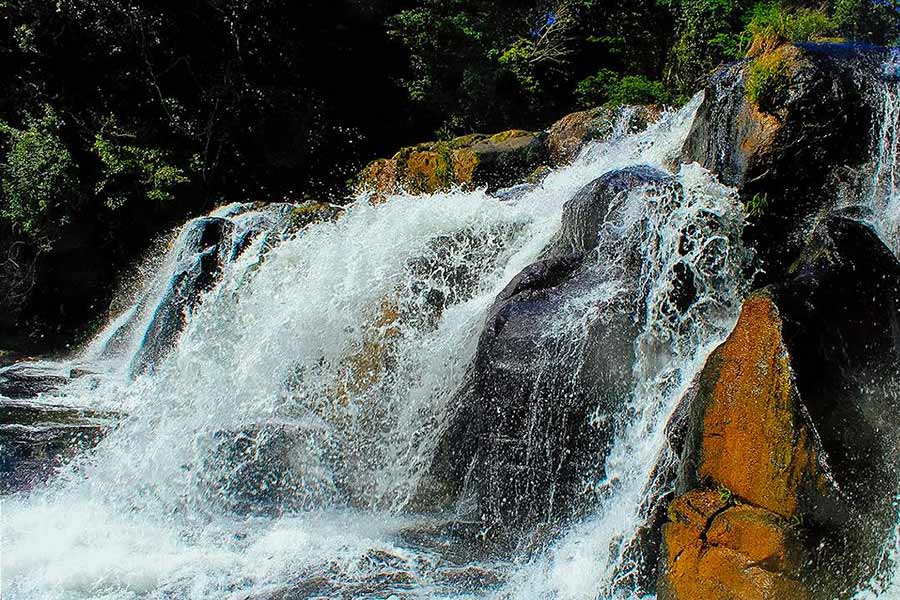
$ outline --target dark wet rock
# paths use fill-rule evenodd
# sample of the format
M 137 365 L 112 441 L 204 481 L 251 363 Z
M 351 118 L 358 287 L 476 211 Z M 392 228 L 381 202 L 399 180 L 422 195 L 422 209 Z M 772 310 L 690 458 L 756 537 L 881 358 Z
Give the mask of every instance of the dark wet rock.
M 235 514 L 275 515 L 329 505 L 334 506 L 340 505 L 341 497 L 337 479 L 330 467 L 338 461 L 333 460 L 334 444 L 328 431 L 322 424 L 313 422 L 305 423 L 258 423 L 239 430 L 224 430 L 216 432 L 205 442 L 206 457 L 201 467 L 199 482 L 201 494 L 214 506 Z
M 828 464 L 845 502 L 820 517 L 821 525 L 809 523 L 812 539 L 821 539 L 819 573 L 841 575 L 819 578 L 837 589 L 821 588 L 821 598 L 849 594 L 856 584 L 872 576 L 882 542 L 897 518 L 891 492 L 900 485 L 900 367 L 900 263 L 869 226 L 841 215 L 827 218 L 819 224 L 800 258 L 791 266 L 787 280 L 774 291 L 785 320 L 785 334 L 800 394 L 826 454 Z
M 169 352 L 180 334 L 187 320 L 188 313 L 197 305 L 203 294 L 219 280 L 224 265 L 232 251 L 233 224 L 226 219 L 215 217 L 205 217 L 192 221 L 183 234 L 183 243 L 177 259 L 177 267 L 163 296 L 159 303 L 130 366 L 131 376 L 137 376 L 153 370 Z
M 596 247 L 601 227 L 607 218 L 615 200 L 619 195 L 642 186 L 670 187 L 674 184 L 672 177 L 657 169 L 647 166 L 635 166 L 611 172 L 591 182 L 566 203 L 564 207 L 560 231 L 551 249 L 551 255 L 576 255 L 580 256 Z
M 717 174 L 723 183 L 737 187 L 750 212 L 750 224 L 744 236 L 757 249 L 761 268 L 758 284 L 763 285 L 779 280 L 802 247 L 818 213 L 829 210 L 844 184 L 841 173 L 851 177 L 867 159 L 873 115 L 863 93 L 880 74 L 885 49 L 834 44 L 808 44 L 800 46 L 785 46 L 754 60 L 784 65 L 784 81 L 770 87 L 778 93 L 771 97 L 763 94 L 754 101 L 748 97 L 747 82 L 753 64 L 750 60 L 724 67 L 710 78 L 706 94 L 683 150 L 683 161 L 698 163 Z
M 42 394 L 53 392 L 69 381 L 67 377 L 55 372 L 48 372 L 38 367 L 31 367 L 27 364 L 15 364 L 0 369 L 0 397 L 16 400 L 34 398 Z
M 97 444 L 112 424 L 115 416 L 111 414 L 60 406 L 5 400 L 0 403 L 0 494 L 26 490 L 49 479 L 67 461 Z
M 561 232 L 544 253 L 544 257 L 518 274 L 497 298 L 488 315 L 466 386 L 458 397 L 459 408 L 434 466 L 436 475 L 457 482 L 463 498 L 474 497 L 477 517 L 491 524 L 513 525 L 551 520 L 570 512 L 583 488 L 579 477 L 601 465 L 611 439 L 613 418 L 621 411 L 633 384 L 634 342 L 640 327 L 632 295 L 625 289 L 621 297 L 604 300 L 590 300 L 594 291 L 611 276 L 592 259 L 605 218 L 637 187 L 672 186 L 672 179 L 646 166 L 609 173 L 588 185 L 565 206 Z M 560 315 L 572 310 L 586 310 L 572 305 L 582 298 L 601 315 L 577 333 L 565 329 Z M 617 248 L 626 282 L 634 282 L 641 263 L 635 248 Z

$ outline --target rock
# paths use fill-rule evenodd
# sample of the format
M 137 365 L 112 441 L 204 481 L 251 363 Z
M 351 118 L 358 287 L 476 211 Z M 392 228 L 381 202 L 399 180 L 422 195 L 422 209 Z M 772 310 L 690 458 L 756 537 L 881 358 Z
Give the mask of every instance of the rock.
M 307 420 L 295 422 L 273 422 L 254 424 L 241 429 L 215 431 L 205 442 L 205 459 L 198 473 L 198 484 L 205 502 L 222 510 L 242 515 L 280 515 L 286 512 L 315 509 L 327 505 L 340 505 L 342 498 L 336 476 L 331 467 L 338 462 L 332 459 L 337 451 L 334 436 L 325 424 L 311 417 Z
M 548 143 L 550 160 L 555 166 L 571 162 L 588 143 L 596 141 L 606 141 L 622 135 L 635 133 L 644 129 L 651 123 L 658 119 L 662 111 L 659 106 L 626 106 L 617 108 L 599 107 L 568 114 L 552 125 L 548 131 Z
M 403 190 L 412 194 L 428 194 L 449 189 L 454 186 L 469 188 L 485 186 L 492 191 L 520 182 L 547 160 L 546 134 L 515 130 L 511 130 L 490 136 L 478 134 L 459 137 L 449 141 L 430 142 L 403 149 L 390 159 L 379 159 L 369 164 L 360 175 L 357 189 L 362 192 L 372 192 L 374 202 L 381 202 L 389 195 Z
M 116 418 L 113 414 L 42 403 L 3 400 L 0 404 L 0 494 L 4 494 L 26 490 L 49 479 L 59 468 L 72 458 L 88 450 L 98 443 Z
M 864 97 L 865 82 L 878 77 L 885 50 L 834 44 L 808 44 L 800 46 L 784 46 L 765 56 L 722 68 L 711 78 L 681 156 L 685 162 L 697 162 L 717 175 L 724 184 L 738 187 L 751 215 L 745 237 L 757 250 L 764 274 L 757 279 L 760 286 L 777 281 L 800 251 L 818 213 L 831 207 L 841 188 L 843 174 L 856 172 L 867 159 L 872 114 Z M 759 84 L 762 70 L 770 74 L 766 85 Z
M 144 334 L 142 342 L 131 362 L 128 370 L 133 377 L 152 371 L 169 352 L 180 334 L 187 320 L 187 312 L 196 306 L 203 294 L 219 280 L 223 266 L 232 254 L 233 224 L 226 219 L 217 217 L 203 217 L 193 221 L 182 234 L 182 247 L 176 259 L 177 267 L 163 296 Z
M 789 597 L 769 580 L 758 580 L 752 596 L 746 580 L 734 578 L 734 563 L 710 563 L 704 546 L 723 539 L 707 517 L 692 522 L 709 524 L 702 532 L 676 524 L 685 504 L 695 506 L 698 495 L 720 495 L 724 504 L 738 503 L 755 511 L 751 528 L 744 514 L 739 528 L 746 560 L 758 564 L 749 548 L 767 548 L 767 571 L 804 583 L 795 596 L 826 599 L 849 596 L 874 575 L 881 547 L 896 518 L 891 492 L 900 482 L 900 464 L 895 453 L 900 444 L 900 262 L 867 225 L 838 213 L 821 220 L 781 282 L 748 298 L 733 333 L 712 353 L 677 418 L 685 423 L 681 468 L 668 522 L 662 529 L 664 550 L 659 573 L 659 598 L 730 597 Z M 800 533 L 798 542 L 784 536 L 785 526 Z M 720 507 L 697 513 L 709 517 Z M 769 551 L 780 543 L 781 551 Z
M 692 599 L 801 600 L 809 597 L 808 591 L 795 574 L 802 560 L 802 551 L 795 532 L 783 518 L 761 508 L 745 505 L 731 505 L 717 491 L 697 490 L 681 496 L 669 505 L 669 522 L 663 526 L 666 572 L 660 583 L 658 594 L 660 600 Z
M 799 399 L 783 334 L 781 316 L 770 295 L 764 292 L 755 294 L 745 301 L 737 324 L 728 339 L 710 356 L 702 373 L 691 420 L 681 485 L 693 488 L 708 482 L 726 489 L 737 498 L 789 519 L 798 513 L 802 496 L 817 485 L 822 474 L 818 466 L 817 447 Z
M 623 408 L 633 385 L 634 341 L 640 326 L 635 297 L 628 289 L 641 268 L 637 248 L 616 246 L 622 269 L 635 276 L 623 275 L 622 294 L 604 303 L 591 295 L 610 275 L 595 267 L 593 257 L 604 216 L 621 207 L 629 192 L 639 187 L 673 185 L 672 180 L 657 170 L 642 167 L 609 173 L 584 188 L 564 208 L 562 230 L 539 261 L 524 269 L 499 295 L 490 309 L 468 380 L 457 400 L 459 406 L 431 472 L 454 482 L 459 490 L 466 481 L 465 493 L 474 495 L 479 517 L 490 524 L 514 529 L 517 525 L 551 520 L 572 510 L 581 489 L 579 475 L 602 466 L 612 430 L 606 425 L 592 426 L 589 414 L 599 423 L 609 423 Z M 580 298 L 591 298 L 598 317 L 576 333 L 561 327 L 558 316 Z

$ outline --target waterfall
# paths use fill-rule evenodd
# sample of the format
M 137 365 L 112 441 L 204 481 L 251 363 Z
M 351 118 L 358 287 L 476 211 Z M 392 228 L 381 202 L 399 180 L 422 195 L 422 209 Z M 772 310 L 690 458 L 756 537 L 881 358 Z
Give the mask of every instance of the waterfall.
M 867 201 L 875 216 L 874 221 L 877 230 L 885 242 L 896 254 L 900 254 L 900 153 L 900 94 L 900 84 L 897 80 L 896 68 L 900 61 L 900 54 L 895 50 L 890 61 L 885 66 L 886 75 L 885 80 L 876 92 L 879 96 L 876 103 L 876 110 L 880 113 L 879 128 L 875 136 L 876 146 L 874 150 L 875 166 Z
M 873 225 L 886 245 L 900 257 L 900 49 L 892 49 L 891 54 L 884 66 L 884 78 L 880 85 L 876 87 L 872 103 L 877 115 L 873 137 L 875 144 L 873 151 L 874 163 L 870 186 L 863 198 L 863 204 L 871 210 Z M 884 543 L 875 577 L 856 596 L 857 600 L 891 599 L 900 596 L 900 486 L 894 493 L 893 505 L 897 513 L 897 520 L 892 533 Z
M 3 499 L 3 596 L 9 598 L 179 598 L 360 597 L 518 597 L 611 598 L 628 593 L 633 558 L 627 550 L 646 515 L 648 501 L 666 491 L 653 468 L 672 460 L 665 438 L 666 421 L 712 348 L 727 335 L 739 309 L 745 253 L 739 242 L 744 217 L 735 193 L 692 164 L 673 173 L 679 193 L 634 190 L 606 227 L 594 259 L 599 266 L 615 261 L 621 239 L 635 240 L 641 252 L 638 282 L 641 331 L 635 343 L 634 385 L 627 408 L 611 425 L 614 436 L 601 481 L 585 480 L 586 515 L 563 529 L 555 541 L 540 551 L 514 550 L 509 557 L 479 553 L 453 514 L 417 514 L 412 502 L 453 415 L 451 401 L 464 380 L 489 308 L 508 282 L 541 255 L 558 230 L 564 203 L 597 176 L 629 165 L 649 164 L 665 170 L 675 163 L 701 97 L 678 112 L 668 113 L 647 131 L 587 147 L 571 165 L 553 172 L 538 186 L 490 197 L 485 191 L 454 191 L 423 197 L 398 195 L 375 207 L 362 195 L 336 219 L 297 229 L 291 205 L 233 205 L 186 225 L 131 306 L 102 331 L 84 353 L 59 367 L 88 373 L 38 395 L 34 402 L 115 410 L 120 416 L 96 448 L 71 462 L 51 482 Z M 668 299 L 679 262 L 693 270 L 696 299 L 684 313 L 673 313 Z M 559 324 L 577 336 L 594 310 L 590 302 L 574 302 Z

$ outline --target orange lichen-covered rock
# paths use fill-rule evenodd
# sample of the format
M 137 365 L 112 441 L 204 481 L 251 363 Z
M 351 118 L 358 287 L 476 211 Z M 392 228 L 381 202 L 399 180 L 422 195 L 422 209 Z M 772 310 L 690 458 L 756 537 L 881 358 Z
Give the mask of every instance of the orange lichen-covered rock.
M 388 195 L 394 192 L 397 187 L 397 181 L 396 162 L 391 159 L 378 159 L 368 164 L 359 175 L 359 180 L 358 187 L 362 190 L 368 191 L 372 193 L 372 201 L 377 204 L 384 201 Z
M 336 389 L 334 394 L 340 403 L 345 404 L 351 395 L 364 392 L 376 384 L 384 374 L 390 359 L 390 341 L 400 335 L 399 322 L 400 317 L 397 303 L 385 297 L 380 306 L 374 321 L 365 333 L 362 345 L 359 351 L 348 357 L 341 368 Z
M 799 566 L 803 564 L 804 550 L 796 535 L 796 526 L 802 522 L 802 510 L 810 498 L 828 493 L 817 457 L 819 452 L 816 437 L 801 405 L 783 335 L 781 316 L 769 292 L 757 292 L 745 301 L 738 321 L 729 338 L 712 353 L 700 376 L 694 397 L 680 485 L 688 490 L 669 504 L 668 521 L 662 528 L 663 547 L 658 582 L 660 600 L 726 599 L 745 600 L 802 600 L 810 596 L 807 586 L 798 579 Z
M 489 189 L 497 189 L 522 181 L 538 166 L 547 162 L 546 134 L 517 130 L 511 130 L 492 135 L 474 134 L 458 137 L 448 141 L 429 142 L 402 149 L 390 159 L 379 159 L 369 164 L 359 175 L 357 187 L 358 191 L 372 193 L 372 202 L 381 203 L 388 195 L 402 191 L 412 194 L 428 194 L 449 189 L 454 186 L 467 187 L 485 186 Z
M 566 164 L 574 159 L 586 144 L 593 141 L 607 141 L 617 134 L 634 133 L 644 129 L 651 123 L 659 119 L 662 109 L 657 106 L 625 106 L 616 108 L 608 107 L 599 107 L 568 114 L 552 125 L 548 132 L 548 143 L 551 162 L 556 165 Z
M 658 597 L 662 600 L 804 600 L 810 596 L 805 586 L 795 576 L 801 557 L 800 547 L 789 524 L 782 518 L 761 508 L 744 505 L 731 505 L 726 494 L 711 490 L 695 490 L 678 498 L 669 505 L 669 522 L 663 526 L 664 560 L 665 567 L 659 582 Z
M 782 337 L 782 322 L 777 308 L 769 294 L 762 292 L 753 295 L 744 303 L 739 320 L 731 335 L 711 356 L 701 376 L 702 390 L 698 397 L 698 410 L 693 439 L 697 479 L 714 481 L 742 500 L 790 519 L 797 513 L 802 487 L 817 478 L 817 458 L 810 429 L 803 416 L 787 350 Z

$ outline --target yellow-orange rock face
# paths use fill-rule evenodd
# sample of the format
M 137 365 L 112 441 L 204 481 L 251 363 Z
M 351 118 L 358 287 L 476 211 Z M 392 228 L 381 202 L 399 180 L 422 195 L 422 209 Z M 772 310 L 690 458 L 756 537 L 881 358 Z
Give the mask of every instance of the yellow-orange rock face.
M 740 317 L 731 335 L 710 357 L 700 377 L 694 424 L 692 460 L 696 469 L 693 478 L 700 487 L 682 495 L 669 503 L 669 521 L 662 528 L 663 546 L 659 582 L 660 600 L 728 599 L 733 600 L 803 600 L 809 597 L 808 589 L 796 576 L 803 559 L 803 549 L 795 534 L 800 519 L 799 506 L 804 493 L 820 482 L 811 432 L 803 418 L 789 358 L 782 335 L 782 322 L 777 308 L 768 293 L 756 293 L 745 302 Z
M 804 478 L 814 476 L 816 463 L 808 428 L 801 418 L 799 402 L 788 355 L 781 333 L 781 319 L 771 297 L 760 292 L 745 301 L 738 323 L 726 342 L 718 348 L 707 367 L 718 367 L 711 396 L 707 399 L 703 416 L 698 475 L 701 479 L 708 478 L 725 487 L 738 498 L 787 518 L 794 516 L 797 510 L 799 490 Z M 713 375 L 706 372 L 701 377 Z
M 729 506 L 720 491 L 698 490 L 684 495 L 673 501 L 669 508 L 670 521 L 663 526 L 665 571 L 659 582 L 659 600 L 804 600 L 809 597 L 805 586 L 792 575 L 799 564 L 799 546 L 787 522 L 769 511 L 747 505 Z

